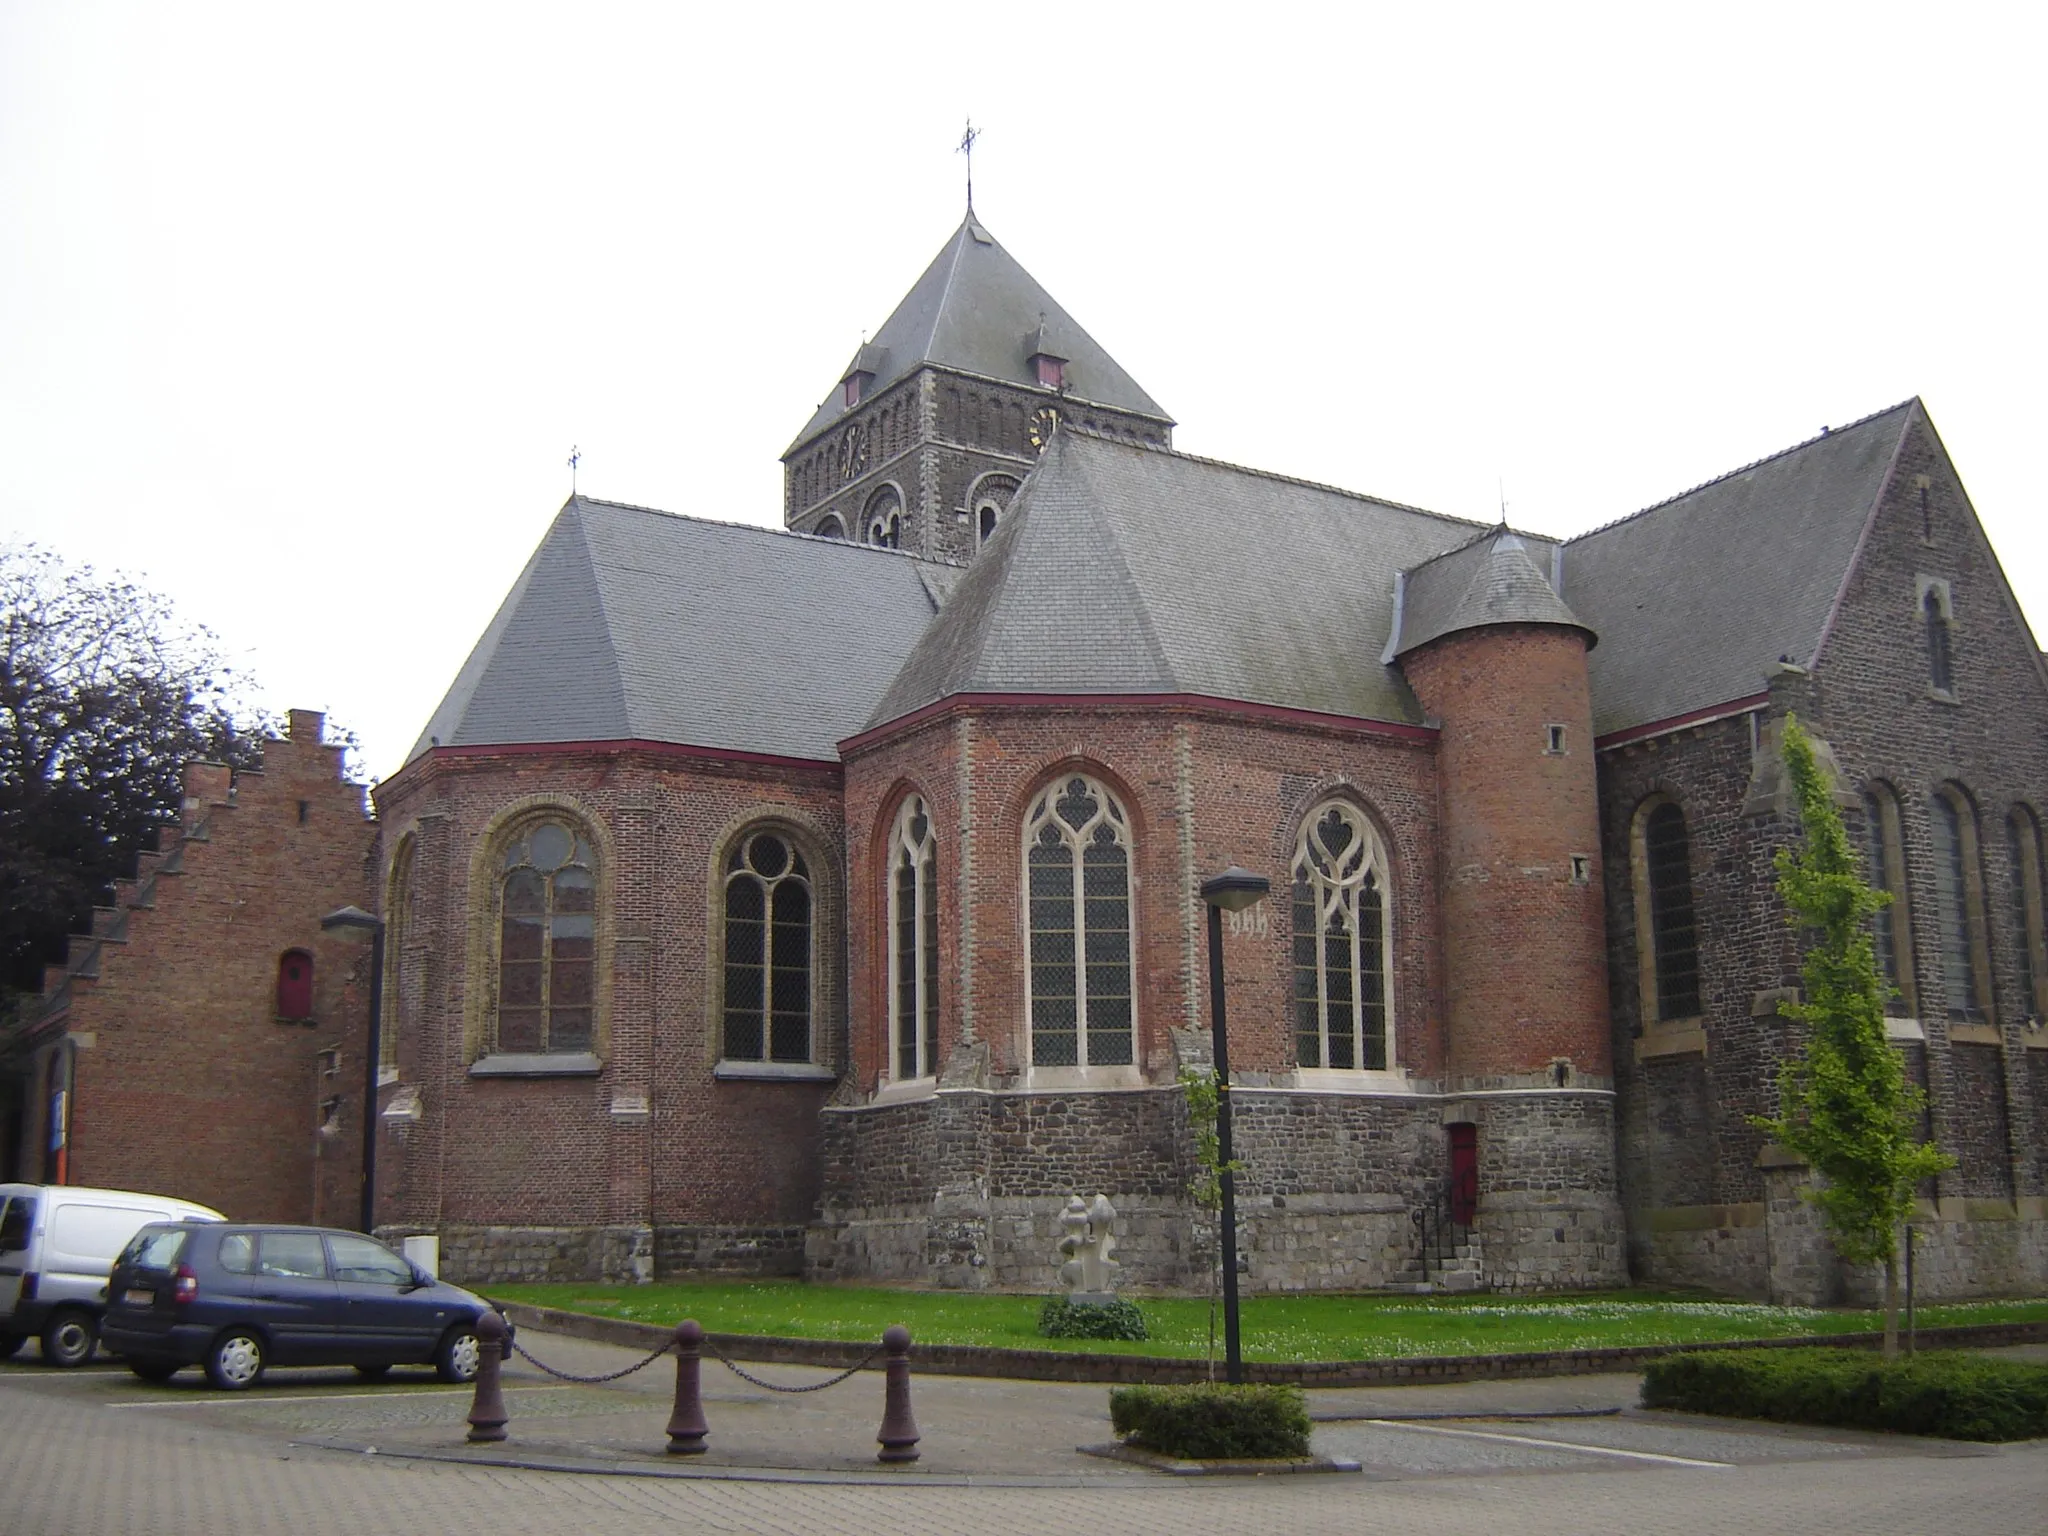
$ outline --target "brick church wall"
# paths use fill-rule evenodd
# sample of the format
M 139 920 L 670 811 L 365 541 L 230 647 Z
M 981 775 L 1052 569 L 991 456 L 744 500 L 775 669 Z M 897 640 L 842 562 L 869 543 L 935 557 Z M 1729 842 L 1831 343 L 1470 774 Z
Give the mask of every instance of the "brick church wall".
M 686 1270 L 790 1273 L 800 1262 L 800 1235 L 818 1197 L 820 1112 L 845 1053 L 843 833 L 836 765 L 724 760 L 662 749 L 572 748 L 442 754 L 414 763 L 378 791 L 391 849 L 412 837 L 415 873 L 397 1013 L 397 1081 L 386 1092 L 382 1225 L 391 1233 L 441 1231 L 450 1274 L 472 1279 L 646 1277 Z M 489 964 L 470 975 L 474 925 L 495 923 L 495 887 L 483 882 L 492 911 L 471 912 L 472 858 L 509 812 L 548 803 L 574 810 L 599 825 L 610 860 L 610 908 L 601 931 L 613 966 L 609 1046 L 595 1075 L 507 1077 L 474 1076 L 464 1033 L 488 1009 Z M 815 1054 L 825 1069 L 815 1080 L 721 1080 L 712 915 L 725 852 L 742 831 L 764 820 L 784 829 L 803 849 L 817 895 Z M 485 988 L 471 1011 L 469 987 Z

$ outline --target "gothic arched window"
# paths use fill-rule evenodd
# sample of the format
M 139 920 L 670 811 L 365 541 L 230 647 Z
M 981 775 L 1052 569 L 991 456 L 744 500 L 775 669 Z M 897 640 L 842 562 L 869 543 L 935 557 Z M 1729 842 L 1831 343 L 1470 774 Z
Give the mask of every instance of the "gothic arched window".
M 504 848 L 499 883 L 500 930 L 495 1050 L 505 1054 L 586 1053 L 593 1049 L 596 930 L 596 858 L 591 844 L 578 828 L 562 820 L 546 819 L 528 825 Z
M 1029 1024 L 1033 1067 L 1129 1066 L 1135 1061 L 1129 827 L 1123 809 L 1102 783 L 1074 775 L 1056 782 L 1038 793 L 1025 819 L 1024 849 L 1029 911 Z
M 412 1025 L 411 998 L 406 988 L 403 961 L 404 951 L 412 939 L 413 903 L 413 878 L 417 839 L 409 833 L 400 839 L 392 860 L 386 889 L 385 908 L 386 925 L 380 1044 L 380 1069 L 398 1068 L 400 1036 Z
M 1632 836 L 1632 864 L 1636 879 L 1637 949 L 1643 1025 L 1696 1020 L 1701 1014 L 1700 971 L 1688 828 L 1681 807 L 1661 794 L 1645 802 L 1636 813 Z
M 1974 808 L 1958 787 L 1948 785 L 1935 793 L 1930 805 L 1937 910 L 1948 1017 L 1954 1022 L 1979 1023 L 1987 1021 L 1990 991 L 1983 925 L 1984 899 Z
M 1871 886 L 1891 894 L 1893 902 L 1873 917 L 1873 934 L 1876 957 L 1887 992 L 1885 1011 L 1892 1016 L 1915 1017 L 1917 1012 L 1910 915 L 1906 882 L 1902 827 L 1897 798 L 1889 786 L 1875 781 L 1864 791 L 1865 846 Z
M 1391 929 L 1387 861 L 1379 839 L 1362 813 L 1348 802 L 1330 801 L 1316 807 L 1303 823 L 1293 863 L 1293 955 L 1297 1064 L 1306 1068 L 1386 1070 L 1390 1062 L 1387 959 Z
M 2039 1020 L 2048 1016 L 2048 954 L 2044 954 L 2043 888 L 2039 822 L 2029 806 L 2015 805 L 2009 814 L 2007 824 L 2009 851 L 2012 913 L 2016 931 L 2014 948 L 2019 975 L 2021 1002 L 2028 1018 Z
M 723 884 L 723 1056 L 726 1060 L 807 1063 L 813 1059 L 814 966 L 814 899 L 809 867 L 794 843 L 780 830 L 764 827 L 739 836 L 728 855 Z
M 901 806 L 891 833 L 888 894 L 890 1014 L 894 1041 L 894 1077 L 901 1081 L 935 1075 L 938 1067 L 938 909 L 935 837 L 926 803 L 914 794 Z

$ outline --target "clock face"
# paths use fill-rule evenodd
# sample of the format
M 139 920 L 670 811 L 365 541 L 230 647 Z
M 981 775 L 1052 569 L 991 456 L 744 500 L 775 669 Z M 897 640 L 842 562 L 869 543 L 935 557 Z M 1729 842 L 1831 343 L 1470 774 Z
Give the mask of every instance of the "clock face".
M 848 428 L 842 438 L 840 449 L 840 472 L 843 480 L 852 480 L 864 472 L 868 464 L 868 448 L 866 431 L 863 426 L 855 425 Z
M 1030 439 L 1034 448 L 1042 453 L 1051 440 L 1059 422 L 1059 414 L 1055 407 L 1049 405 L 1040 407 L 1033 416 L 1030 431 Z

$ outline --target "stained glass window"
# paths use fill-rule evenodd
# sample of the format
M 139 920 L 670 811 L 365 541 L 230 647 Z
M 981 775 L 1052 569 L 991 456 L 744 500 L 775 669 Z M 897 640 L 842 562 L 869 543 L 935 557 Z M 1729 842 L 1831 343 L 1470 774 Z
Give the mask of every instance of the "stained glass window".
M 920 796 L 911 796 L 900 809 L 892 831 L 889 894 L 890 983 L 894 1044 L 894 1076 L 900 1081 L 934 1075 L 938 1068 L 938 923 L 935 834 L 927 806 Z
M 1938 792 L 1931 804 L 1931 828 L 1935 853 L 1936 903 L 1940 926 L 1942 965 L 1950 1020 L 1979 1023 L 1985 1019 L 1984 995 L 1977 969 L 1973 904 L 1981 911 L 1981 888 L 1973 876 L 1973 827 L 1967 807 L 1951 791 Z
M 1658 1019 L 1664 1021 L 1696 1018 L 1701 1014 L 1700 975 L 1688 832 L 1683 812 L 1675 802 L 1665 801 L 1652 810 L 1644 822 L 1645 862 L 1648 877 Z
M 804 1063 L 812 1059 L 814 895 L 807 863 L 792 843 L 778 831 L 758 830 L 739 838 L 728 857 L 724 883 L 724 990 L 723 1055 L 728 1060 Z
M 1390 1062 L 1386 955 L 1389 924 L 1386 856 L 1370 824 L 1356 806 L 1333 800 L 1315 808 L 1303 824 L 1293 865 L 1293 960 L 1297 1064 L 1309 1068 L 1386 1070 Z

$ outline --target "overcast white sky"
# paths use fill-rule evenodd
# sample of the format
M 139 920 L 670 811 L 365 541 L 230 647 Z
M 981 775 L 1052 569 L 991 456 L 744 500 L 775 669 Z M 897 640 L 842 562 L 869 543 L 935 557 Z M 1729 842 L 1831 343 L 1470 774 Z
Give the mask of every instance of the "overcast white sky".
M 218 634 L 273 707 L 323 707 L 361 732 L 370 771 L 392 773 L 568 490 L 567 452 L 580 444 L 586 492 L 714 518 L 779 523 L 779 453 L 959 221 L 962 119 L 977 121 L 976 207 L 991 230 L 1178 420 L 1181 448 L 1479 518 L 1550 531 L 1576 533 L 1917 392 L 1925 398 L 2030 616 L 2048 620 L 2040 431 L 2048 416 L 2042 13 L 2021 5 L 1237 6 L 128 5 L 0 0 L 0 533 L 144 577 Z

